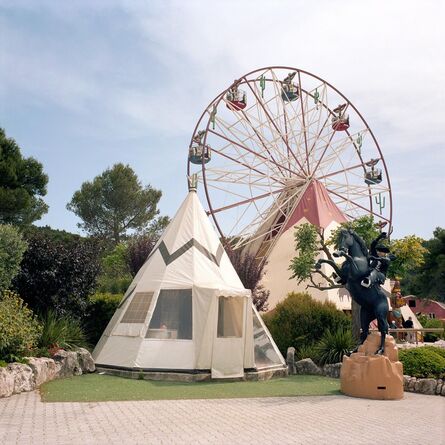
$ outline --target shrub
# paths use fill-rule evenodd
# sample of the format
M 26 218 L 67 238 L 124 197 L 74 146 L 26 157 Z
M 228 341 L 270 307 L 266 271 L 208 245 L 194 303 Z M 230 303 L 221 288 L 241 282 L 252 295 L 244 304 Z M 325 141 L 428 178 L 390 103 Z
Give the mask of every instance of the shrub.
M 37 319 L 33 313 L 18 295 L 10 291 L 4 291 L 0 296 L 0 359 L 7 361 L 15 361 L 22 357 L 35 347 L 41 332 L 42 328 Z
M 343 356 L 353 349 L 357 345 L 353 337 L 351 330 L 346 330 L 341 328 L 333 332 L 329 330 L 325 332 L 321 339 L 315 347 L 318 360 L 321 365 L 327 364 L 338 363 L 342 361 Z
M 28 247 L 21 264 L 21 270 L 13 282 L 13 287 L 35 312 L 45 313 L 49 310 L 54 310 L 60 315 L 73 315 L 79 318 L 83 315 L 88 305 L 90 294 L 94 291 L 98 274 L 100 270 L 99 255 L 100 249 L 97 243 L 86 240 L 75 242 L 68 242 L 57 240 L 43 233 L 35 232 L 28 239 Z
M 20 263 L 27 246 L 26 242 L 22 238 L 22 237 L 16 228 L 10 225 L 0 225 L 0 292 L 3 290 L 8 289 L 11 283 L 12 279 L 16 276 L 20 269 Z
M 58 316 L 55 312 L 50 310 L 42 318 L 43 329 L 38 344 L 44 354 L 45 350 L 49 350 L 55 348 L 70 349 L 74 349 L 77 347 L 84 347 L 88 346 L 86 336 L 79 320 L 66 316 Z
M 442 321 L 438 319 L 431 319 L 424 315 L 421 315 L 417 317 L 423 328 L 443 328 L 445 327 L 445 323 Z M 438 332 L 436 333 L 425 333 L 424 337 L 424 341 L 427 342 L 434 342 L 444 337 L 444 336 L 443 332 L 442 334 Z
M 116 310 L 122 298 L 123 294 L 97 293 L 91 297 L 88 312 L 85 321 L 85 330 L 88 340 L 92 345 L 96 344 Z
M 303 344 L 296 350 L 295 355 L 295 359 L 296 361 L 308 358 L 312 359 L 315 363 L 318 363 L 318 352 L 315 345 L 311 344 L 312 345 L 307 345 Z
M 131 239 L 128 245 L 127 258 L 127 264 L 132 276 L 135 276 L 145 262 L 155 246 L 158 239 L 158 237 L 153 235 L 145 235 L 143 236 L 135 237 Z
M 421 347 L 413 349 L 399 351 L 399 360 L 403 363 L 404 369 L 404 374 L 420 378 L 441 378 L 445 377 L 445 357 L 441 356 L 442 352 L 438 352 L 439 348 L 431 347 Z
M 340 312 L 332 302 L 319 302 L 312 299 L 308 293 L 290 293 L 287 298 L 276 306 L 274 310 L 264 315 L 263 318 L 281 352 L 285 354 L 288 347 L 293 346 L 298 350 L 303 345 L 310 345 L 316 343 L 323 335 L 327 330 L 334 331 L 340 328 L 350 329 L 351 323 L 350 318 L 341 311 Z
M 437 354 L 438 354 L 445 359 L 445 349 L 438 347 L 430 346 L 426 346 L 422 348 L 433 352 Z
M 101 276 L 98 281 L 97 293 L 102 294 L 124 294 L 128 288 L 132 281 L 132 278 L 129 276 L 118 277 L 106 276 Z

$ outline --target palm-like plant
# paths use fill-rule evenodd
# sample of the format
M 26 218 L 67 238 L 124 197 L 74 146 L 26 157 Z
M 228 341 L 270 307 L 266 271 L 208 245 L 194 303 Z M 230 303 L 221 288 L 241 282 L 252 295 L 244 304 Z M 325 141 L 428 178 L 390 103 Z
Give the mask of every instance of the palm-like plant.
M 321 365 L 341 362 L 344 355 L 350 351 L 355 347 L 356 343 L 350 330 L 338 329 L 337 331 L 331 332 L 330 330 L 326 331 L 316 346 L 317 356 L 318 360 Z

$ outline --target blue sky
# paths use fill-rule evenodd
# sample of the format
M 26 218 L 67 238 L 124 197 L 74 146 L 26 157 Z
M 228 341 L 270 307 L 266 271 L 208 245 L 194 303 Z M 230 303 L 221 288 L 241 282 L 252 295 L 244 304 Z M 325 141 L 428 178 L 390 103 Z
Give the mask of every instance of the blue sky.
M 186 164 L 188 143 L 197 120 L 211 99 L 242 74 L 263 66 L 284 65 L 301 68 L 323 77 L 338 88 L 358 107 L 378 139 L 390 172 L 394 205 L 394 237 L 401 237 L 413 233 L 429 239 L 435 226 L 445 226 L 444 169 L 445 89 L 444 85 L 445 59 L 443 50 L 445 7 L 442 1 L 382 1 L 366 2 L 348 1 L 145 1 L 96 1 L 0 0 L 0 126 L 19 143 L 25 156 L 33 156 L 42 162 L 50 179 L 46 199 L 51 209 L 39 223 L 76 232 L 78 219 L 64 207 L 81 184 L 117 162 L 129 163 L 142 181 L 164 191 L 160 206 L 162 214 L 173 215 L 186 194 Z

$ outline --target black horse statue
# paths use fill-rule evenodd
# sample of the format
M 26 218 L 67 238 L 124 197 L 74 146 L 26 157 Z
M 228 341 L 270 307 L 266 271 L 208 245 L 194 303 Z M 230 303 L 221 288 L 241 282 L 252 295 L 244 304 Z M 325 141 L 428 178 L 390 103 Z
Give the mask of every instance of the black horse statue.
M 345 260 L 340 267 L 335 262 L 325 259 L 318 260 L 315 266 L 317 269 L 321 268 L 321 264 L 324 263 L 331 265 L 335 272 L 334 276 L 337 283 L 345 285 L 351 296 L 361 306 L 360 315 L 361 331 L 360 340 L 360 345 L 365 341 L 369 333 L 369 326 L 372 320 L 377 319 L 378 324 L 378 328 L 381 334 L 381 342 L 376 354 L 384 354 L 385 339 L 389 328 L 387 320 L 387 316 L 389 309 L 387 298 L 378 282 L 369 287 L 363 287 L 361 281 L 370 274 L 370 268 L 368 250 L 363 240 L 352 229 L 341 229 L 339 240 L 339 250 L 333 254 L 336 257 L 344 256 Z

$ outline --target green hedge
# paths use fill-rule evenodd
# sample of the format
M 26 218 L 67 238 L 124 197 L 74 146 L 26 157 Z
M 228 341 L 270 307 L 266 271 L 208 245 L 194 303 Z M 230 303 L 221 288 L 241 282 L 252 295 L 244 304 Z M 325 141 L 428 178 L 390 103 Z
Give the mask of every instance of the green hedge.
M 112 317 L 122 299 L 123 294 L 101 293 L 96 293 L 91 297 L 87 315 L 84 324 L 86 334 L 90 344 L 95 345 L 100 338 L 108 323 Z
M 285 300 L 277 305 L 274 310 L 265 314 L 263 318 L 275 341 L 282 354 L 286 355 L 287 347 L 292 346 L 298 350 L 304 346 L 309 346 L 318 342 L 322 337 L 326 331 L 336 332 L 339 328 L 347 330 L 351 328 L 351 319 L 341 311 L 336 308 L 335 304 L 328 302 L 320 302 L 312 299 L 310 295 L 306 293 L 290 293 Z
M 403 363 L 404 369 L 404 374 L 420 378 L 445 378 L 445 350 L 434 347 L 420 347 L 411 349 L 399 351 L 399 360 Z
M 18 295 L 10 291 L 4 291 L 0 296 L 0 360 L 8 362 L 20 360 L 24 355 L 28 355 L 32 349 L 36 346 L 42 330 L 41 326 L 33 313 Z

